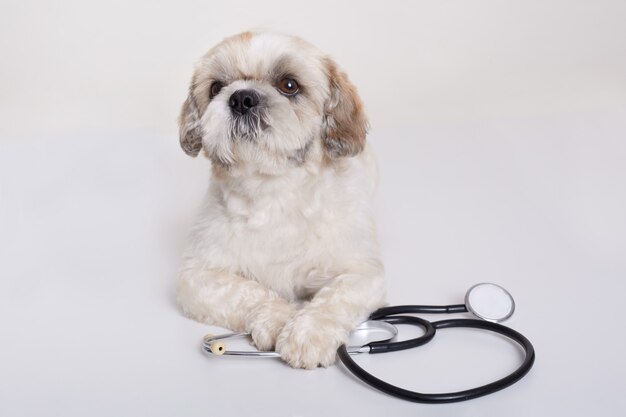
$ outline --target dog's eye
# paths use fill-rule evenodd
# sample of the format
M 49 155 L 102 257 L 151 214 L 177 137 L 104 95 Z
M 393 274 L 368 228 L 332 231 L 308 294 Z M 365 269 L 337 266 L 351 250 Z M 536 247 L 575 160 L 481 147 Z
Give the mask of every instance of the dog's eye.
M 290 78 L 284 78 L 278 82 L 277 87 L 282 94 L 286 96 L 293 96 L 299 92 L 299 86 L 295 80 Z
M 209 98 L 211 99 L 216 96 L 220 92 L 223 87 L 223 85 L 221 82 L 217 81 L 216 81 L 211 84 L 211 85 L 209 93 Z

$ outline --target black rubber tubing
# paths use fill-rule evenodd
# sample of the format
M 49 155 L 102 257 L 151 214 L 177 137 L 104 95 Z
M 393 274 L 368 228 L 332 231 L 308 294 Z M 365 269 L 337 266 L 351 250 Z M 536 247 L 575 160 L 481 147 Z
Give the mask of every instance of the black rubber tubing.
M 408 390 L 392 385 L 373 376 L 357 365 L 348 353 L 344 344 L 338 350 L 338 355 L 344 366 L 364 382 L 385 393 L 408 401 L 433 404 L 465 401 L 487 395 L 503 389 L 515 383 L 525 376 L 532 367 L 535 360 L 535 350 L 530 341 L 520 333 L 503 325 L 482 320 L 470 319 L 449 319 L 430 323 L 434 329 L 441 329 L 457 327 L 466 328 L 475 328 L 487 330 L 503 335 L 517 342 L 525 350 L 525 358 L 521 365 L 509 375 L 494 382 L 478 387 L 456 392 L 442 393 L 422 393 Z M 395 316 L 396 320 L 388 322 L 396 324 L 417 324 L 405 320 L 406 316 Z M 395 317 L 379 317 L 378 320 L 387 321 Z M 423 344 L 432 339 L 434 334 L 427 339 Z M 383 352 L 383 348 L 379 348 L 376 352 Z M 417 346 L 408 344 L 406 348 Z M 380 345 L 387 342 L 376 342 Z M 423 323 L 418 324 L 423 327 Z M 377 311 L 372 316 L 376 315 Z
M 404 305 L 384 307 L 377 310 L 370 316 L 370 319 L 375 320 L 380 318 L 398 314 L 446 314 L 463 313 L 468 312 L 467 308 L 465 304 L 459 304 L 455 305 L 434 306 L 426 305 Z
M 382 353 L 403 350 L 423 345 L 431 341 L 435 334 L 436 330 L 432 323 L 422 318 L 411 316 L 393 316 L 382 319 L 386 322 L 392 324 L 406 324 L 418 326 L 424 328 L 424 334 L 416 338 L 412 339 L 394 342 L 373 342 L 367 345 L 370 349 L 369 353 Z

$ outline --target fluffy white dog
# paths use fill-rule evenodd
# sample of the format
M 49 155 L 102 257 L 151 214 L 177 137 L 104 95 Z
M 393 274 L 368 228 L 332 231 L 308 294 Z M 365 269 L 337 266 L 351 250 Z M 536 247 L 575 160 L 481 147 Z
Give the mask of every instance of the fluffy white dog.
M 346 341 L 350 331 L 374 310 L 383 305 L 385 296 L 384 275 L 371 208 L 371 200 L 377 181 L 376 162 L 365 141 L 367 121 L 355 88 L 329 57 L 301 39 L 277 34 L 247 32 L 226 39 L 208 52 L 197 65 L 180 118 L 180 143 L 186 153 L 194 157 L 202 150 L 212 162 L 212 181 L 199 217 L 193 229 L 177 281 L 178 297 L 184 313 L 195 320 L 240 331 L 250 331 L 256 346 L 261 350 L 276 349 L 284 360 L 293 367 L 310 368 L 332 365 L 338 346 Z

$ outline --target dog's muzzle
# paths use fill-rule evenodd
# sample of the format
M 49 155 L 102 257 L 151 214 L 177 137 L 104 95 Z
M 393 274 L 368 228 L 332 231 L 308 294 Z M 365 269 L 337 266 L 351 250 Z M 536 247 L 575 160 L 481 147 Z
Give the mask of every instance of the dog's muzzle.
M 260 101 L 259 95 L 254 90 L 246 89 L 235 91 L 231 96 L 229 100 L 229 105 L 233 114 L 236 115 L 244 115 L 249 113 L 255 109 L 258 105 Z
M 230 97 L 228 103 L 231 110 L 231 139 L 242 139 L 253 140 L 268 126 L 266 120 L 262 97 L 259 93 L 251 89 L 242 89 L 234 92 Z

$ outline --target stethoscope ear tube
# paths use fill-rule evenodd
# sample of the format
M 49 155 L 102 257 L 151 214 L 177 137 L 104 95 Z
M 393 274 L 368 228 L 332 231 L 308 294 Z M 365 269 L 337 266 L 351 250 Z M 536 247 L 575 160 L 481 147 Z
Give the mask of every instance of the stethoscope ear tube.
M 370 348 L 369 353 L 383 353 L 402 350 L 420 346 L 429 342 L 435 336 L 435 328 L 432 323 L 419 317 L 409 316 L 394 316 L 390 317 L 386 317 L 379 320 L 395 325 L 400 324 L 406 324 L 418 326 L 423 328 L 425 332 L 424 334 L 416 338 L 402 341 L 393 341 L 373 342 L 366 345 Z
M 450 319 L 430 323 L 425 320 L 420 319 L 421 323 L 405 320 L 409 318 L 416 318 L 409 316 L 381 317 L 378 310 L 371 316 L 392 323 L 389 319 L 400 318 L 395 324 L 414 324 L 425 328 L 428 335 L 430 327 L 433 331 L 426 341 L 419 343 L 425 343 L 433 338 L 436 330 L 456 327 L 475 328 L 491 331 L 500 334 L 517 342 L 525 350 L 525 357 L 523 362 L 515 371 L 503 378 L 491 383 L 478 387 L 462 391 L 446 393 L 422 393 L 408 390 L 392 385 L 373 376 L 360 367 L 349 355 L 344 344 L 338 350 L 338 355 L 344 366 L 364 382 L 385 393 L 409 401 L 424 403 L 448 403 L 469 400 L 496 392 L 513 384 L 525 376 L 532 367 L 535 360 L 535 351 L 533 346 L 527 338 L 518 332 L 508 327 L 495 323 L 472 319 Z M 386 351 L 399 350 L 417 346 L 412 338 L 402 349 L 398 344 L 403 342 L 388 342 L 387 344 L 397 344 Z M 377 351 L 382 353 L 385 342 L 377 342 Z M 430 326 L 423 324 L 428 322 Z
M 372 313 L 370 317 L 371 320 L 377 320 L 386 317 L 399 314 L 452 314 L 469 312 L 465 304 L 457 304 L 455 305 L 444 305 L 440 306 L 426 305 L 406 305 L 390 306 L 381 308 Z

